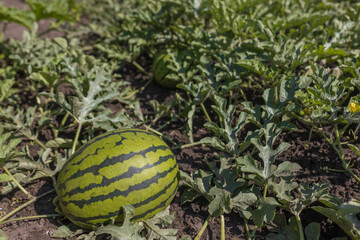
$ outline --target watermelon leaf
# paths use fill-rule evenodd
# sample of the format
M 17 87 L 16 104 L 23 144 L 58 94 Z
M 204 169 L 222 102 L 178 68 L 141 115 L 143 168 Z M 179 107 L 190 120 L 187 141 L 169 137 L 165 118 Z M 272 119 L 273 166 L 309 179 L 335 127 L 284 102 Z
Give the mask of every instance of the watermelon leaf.
M 77 228 L 78 227 L 73 224 L 69 224 L 67 225 L 63 225 L 58 228 L 53 234 L 52 237 L 57 238 L 69 238 L 73 236 L 78 233 Z
M 203 125 L 214 133 L 215 137 L 211 138 L 209 137 L 205 138 L 201 141 L 222 151 L 237 156 L 243 152 L 250 144 L 250 142 L 246 140 L 240 143 L 237 136 L 240 130 L 247 124 L 248 114 L 245 112 L 241 112 L 236 123 L 233 123 L 236 109 L 234 105 L 230 104 L 227 107 L 227 100 L 217 95 L 215 95 L 214 98 L 216 105 L 212 105 L 213 110 L 215 111 L 219 118 L 219 125 L 213 122 L 208 122 Z
M 79 76 L 79 70 L 76 70 L 78 65 L 77 63 L 66 63 L 65 69 L 68 69 L 69 80 L 75 89 L 76 93 L 76 96 L 69 96 L 66 98 L 63 93 L 60 92 L 55 95 L 53 94 L 44 94 L 57 103 L 76 120 L 79 124 L 91 123 L 93 127 L 108 130 L 113 130 L 120 127 L 131 127 L 135 125 L 136 121 L 128 116 L 124 109 L 120 110 L 115 114 L 109 109 L 104 107 L 105 102 L 118 99 L 121 100 L 123 96 L 119 90 L 125 85 L 124 81 L 117 81 L 116 83 L 112 83 L 111 70 L 107 70 L 105 66 L 96 66 L 88 72 L 84 73 L 86 76 Z M 143 118 L 137 113 L 139 119 Z
M 187 92 L 188 92 L 191 97 L 189 97 L 189 100 L 183 100 L 182 104 L 183 104 L 185 108 L 184 109 L 179 115 L 185 118 L 186 118 L 185 128 L 187 132 L 187 134 L 190 140 L 190 142 L 193 142 L 193 128 L 194 118 L 197 112 L 197 108 L 199 104 L 202 108 L 205 114 L 207 114 L 206 110 L 203 104 L 206 100 L 212 94 L 213 90 L 212 86 L 210 84 L 204 83 L 195 84 L 191 82 L 186 82 L 188 83 L 183 83 L 178 85 L 179 88 Z
M 16 150 L 16 147 L 20 144 L 21 140 L 21 139 L 16 138 L 12 138 L 12 134 L 10 132 L 4 133 L 4 129 L 0 127 L 0 166 L 1 166 L 10 160 L 23 155 L 23 154 Z
M 318 240 L 320 237 L 321 230 L 320 228 L 320 224 L 315 222 L 311 222 L 313 223 L 308 224 L 305 229 L 305 235 L 307 240 Z
M 147 220 L 147 222 L 151 222 L 153 224 L 159 224 L 162 226 L 167 226 L 171 225 L 173 221 L 175 218 L 175 214 L 170 214 L 170 206 L 169 206 L 162 211 L 158 213 L 153 217 L 152 218 Z
M 137 223 L 135 224 L 127 224 L 122 226 L 110 225 L 103 226 L 97 229 L 96 234 L 98 236 L 103 234 L 107 234 L 111 235 L 113 240 L 146 240 L 146 238 L 142 237 L 141 236 L 139 232 L 144 228 Z
M 360 222 L 356 216 L 360 211 L 360 201 L 353 199 L 348 202 L 340 204 L 334 204 L 329 207 L 315 206 L 311 208 L 316 211 L 331 219 L 334 222 L 352 239 L 360 239 Z M 320 203 L 321 202 L 326 205 L 330 205 L 327 199 L 320 199 Z
M 272 233 L 271 233 L 266 236 L 266 240 L 300 240 L 299 238 L 298 229 L 296 223 L 295 217 L 294 216 L 290 217 L 289 221 L 287 221 L 285 215 L 276 214 L 276 215 L 273 221 L 274 225 L 274 229 L 271 229 Z
M 37 21 L 38 21 L 45 18 L 53 18 L 59 20 L 75 22 L 75 18 L 76 14 L 75 9 L 75 4 L 73 0 L 53 0 L 49 2 L 48 2 L 41 0 L 26 0 L 27 5 L 28 4 L 35 16 Z
M 17 91 L 14 85 L 16 84 L 15 77 L 16 71 L 15 67 L 5 67 L 7 68 L 0 69 L 0 78 L 1 76 L 0 85 L 0 102 L 4 102 L 7 98 L 9 98 L 14 94 L 17 92 Z M 1 5 L 0 7 L 0 12 L 1 10 Z M 0 13 L 1 15 L 1 11 Z
M 12 179 L 8 174 L 4 173 L 0 174 L 0 183 L 7 182 L 11 181 Z
M 212 174 L 206 171 L 204 171 L 200 169 L 201 170 L 196 170 L 195 172 L 190 175 L 180 170 L 180 177 L 184 182 L 182 183 L 187 186 L 194 190 L 194 192 L 189 192 L 183 197 L 181 197 L 181 202 L 184 203 L 190 199 L 194 199 L 201 196 L 205 197 L 208 201 L 212 201 L 213 198 L 210 193 L 211 186 Z M 191 198 L 190 196 L 187 196 L 191 193 L 195 195 Z
M 273 233 L 271 233 L 266 236 L 266 240 L 300 240 L 299 233 L 303 229 L 299 230 L 296 220 L 294 216 L 290 217 L 288 221 L 286 219 L 285 215 L 283 215 L 277 214 L 273 222 L 274 224 L 272 229 L 269 230 Z M 305 235 L 307 240 L 318 240 L 320 237 L 320 224 L 315 222 L 311 222 L 313 223 L 308 224 L 305 229 Z
M 144 227 L 142 226 L 138 223 L 131 223 L 130 220 L 134 214 L 135 210 L 132 206 L 127 204 L 122 207 L 123 209 L 124 217 L 124 221 L 122 226 L 118 226 L 110 224 L 105 226 L 103 226 L 97 229 L 95 233 L 96 235 L 109 234 L 114 238 L 112 239 L 131 240 L 144 240 L 147 238 L 142 237 L 140 233 L 140 232 Z
M 35 16 L 33 12 L 26 10 L 21 10 L 17 8 L 8 8 L 1 5 L 0 6 L 0 18 L 3 22 L 4 21 L 12 22 L 20 24 L 28 29 L 31 29 L 34 21 L 35 21 Z
M 263 226 L 264 222 L 268 223 L 272 222 L 275 216 L 275 212 L 276 208 L 281 205 L 272 197 L 267 197 L 265 198 L 260 198 L 258 202 L 258 206 L 257 209 L 252 212 L 254 223 L 259 227 Z
M 47 142 L 46 142 L 45 146 L 49 148 L 71 148 L 71 146 L 72 140 L 70 139 L 57 138 L 50 140 Z
M 154 240 L 154 239 L 163 240 L 175 240 L 177 239 L 176 234 L 179 231 L 176 229 L 161 229 L 150 220 L 146 220 L 145 223 L 150 233 L 148 234 L 147 239 Z
M 300 168 L 297 164 L 285 163 L 280 164 L 278 168 L 273 164 L 277 156 L 283 152 L 290 147 L 290 144 L 284 142 L 279 145 L 276 149 L 273 149 L 274 142 L 281 132 L 281 125 L 270 122 L 260 129 L 256 131 L 256 134 L 252 134 L 250 141 L 259 151 L 259 156 L 262 160 L 263 165 L 261 166 L 257 163 L 253 157 L 249 155 L 242 157 L 236 159 L 241 166 L 241 171 L 255 174 L 262 178 L 265 181 L 276 175 L 279 176 L 290 173 Z M 265 145 L 263 145 L 263 135 L 265 139 Z

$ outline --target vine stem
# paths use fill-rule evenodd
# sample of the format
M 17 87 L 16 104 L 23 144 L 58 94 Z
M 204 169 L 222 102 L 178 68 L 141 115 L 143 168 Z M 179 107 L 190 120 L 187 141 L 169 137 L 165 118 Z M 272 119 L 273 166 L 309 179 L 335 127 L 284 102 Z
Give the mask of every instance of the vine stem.
M 20 130 L 21 132 L 26 138 L 39 144 L 42 148 L 46 149 L 46 146 L 36 137 L 38 136 L 32 136 L 31 134 L 27 134 L 26 131 Z M 5 118 L 10 119 L 15 123 L 19 128 L 20 129 L 24 127 L 24 124 L 20 121 L 19 120 L 14 118 L 15 117 L 9 117 L 11 118 L 6 117 L 6 113 L 4 111 L 0 105 L 0 111 L 5 117 Z
M 201 229 L 197 235 L 194 240 L 200 240 L 201 237 L 206 228 L 211 217 L 211 215 L 209 214 L 203 225 Z
M 4 111 L 1 107 L 0 105 L 0 111 L 5 117 L 6 115 Z
M 53 132 L 54 132 L 54 136 L 55 138 L 58 137 L 59 131 L 57 130 L 60 129 L 65 125 L 67 120 L 70 115 L 69 112 L 66 112 L 63 118 L 62 119 L 62 120 L 58 128 L 58 129 L 54 129 Z
M 221 217 L 221 240 L 225 240 L 226 239 L 225 236 L 225 223 L 224 214 L 221 214 L 220 219 Z
M 200 103 L 200 105 L 208 121 L 208 122 L 212 122 L 212 121 L 203 103 Z
M 12 180 L 17 185 L 21 191 L 25 193 L 25 194 L 28 198 L 32 199 L 35 197 L 31 195 L 27 190 L 23 188 L 19 182 L 15 179 L 8 169 L 4 166 L 2 166 L 4 170 Z
M 147 76 L 149 76 L 149 73 L 139 64 L 135 61 L 132 61 L 132 64 L 139 70 Z
M 10 219 L 11 220 L 2 221 L 0 224 L 4 224 L 16 221 L 24 220 L 35 219 L 42 218 L 55 217 L 62 216 L 58 214 L 46 214 L 48 215 L 44 215 L 30 216 L 25 217 Z
M 81 130 L 82 126 L 82 122 L 79 122 L 79 123 L 76 134 L 74 140 L 71 152 L 71 155 L 75 152 L 77 143 Z
M 33 136 L 27 136 L 28 138 L 29 139 L 37 143 L 38 143 L 38 145 L 42 147 L 44 149 L 46 149 L 46 147 L 37 137 Z M 23 134 L 26 136 L 24 132 Z
M 255 239 L 255 235 L 257 231 L 257 229 L 258 229 L 256 225 L 255 225 L 253 230 L 249 239 L 252 240 L 250 239 Z
M 245 94 L 241 88 L 240 86 L 239 90 L 245 102 L 246 100 L 247 102 L 247 98 Z
M 195 146 L 198 145 L 203 144 L 203 142 L 199 141 L 198 142 L 194 142 L 192 143 L 186 144 L 179 146 L 174 147 L 171 149 L 182 149 Z
M 292 116 L 304 123 L 310 125 L 317 130 L 317 131 L 330 145 L 335 151 L 340 159 L 342 163 L 342 166 L 346 172 L 348 172 L 359 184 L 360 182 L 360 178 L 351 170 L 346 162 L 343 152 L 342 147 L 341 138 L 338 127 L 338 123 L 331 122 L 334 124 L 335 128 L 335 141 L 334 141 L 330 138 L 322 131 L 311 122 L 306 120 L 299 116 L 293 113 Z
M 26 207 L 38 200 L 55 191 L 54 189 L 53 189 L 49 191 L 44 193 L 39 196 L 33 198 L 27 202 L 21 205 L 6 215 L 4 217 L 0 218 L 0 224 L 3 224 L 3 222 L 16 213 Z
M 172 120 L 168 120 L 167 122 L 160 126 L 157 130 L 158 131 L 160 131 L 167 126 L 172 122 Z M 153 123 L 155 123 L 154 121 Z
M 338 124 L 335 124 L 335 142 L 331 139 L 324 134 L 326 133 L 324 133 L 316 127 L 314 128 L 319 132 L 321 136 L 325 138 L 325 139 L 335 151 L 340 159 L 342 163 L 342 166 L 346 172 L 347 172 L 353 177 L 354 177 L 357 182 L 360 183 L 360 178 L 349 168 L 347 162 L 346 164 L 345 158 L 343 153 L 341 144 L 339 131 L 338 128 Z
M 340 138 L 338 127 L 337 123 L 336 125 L 335 123 L 335 128 L 336 144 L 338 148 L 338 154 L 341 160 L 343 168 L 353 177 L 354 177 L 357 182 L 360 183 L 360 178 L 349 168 L 348 163 L 346 163 L 342 148 Z M 334 145 L 333 147 L 335 147 Z
M 2 32 L 1 30 L 0 37 L 0 42 L 3 42 L 5 33 L 8 23 L 6 21 L 3 25 Z
M 52 31 L 57 30 L 59 26 L 62 26 L 60 25 L 64 22 L 62 21 L 57 21 L 59 22 L 55 22 L 57 23 L 53 26 L 38 34 L 37 35 L 38 39 L 39 38 L 44 35 Z
M 322 170 L 327 171 L 337 172 L 342 173 L 346 173 L 347 171 L 346 170 L 342 170 L 334 169 L 326 167 L 323 167 Z
M 290 112 L 291 117 L 293 117 L 297 119 L 303 123 L 307 125 L 314 126 L 314 122 L 313 122 L 309 120 L 307 120 L 297 114 L 296 114 L 292 112 L 291 114 Z M 331 121 L 318 121 L 320 122 L 316 122 L 315 124 L 320 125 L 326 125 L 339 123 L 344 124 L 347 122 Z
M 264 187 L 263 194 L 263 198 L 266 198 L 267 194 L 268 184 L 266 183 Z
M 245 230 L 246 234 L 246 238 L 247 240 L 251 240 L 250 231 L 247 220 L 245 217 L 243 217 Z
M 129 99 L 135 95 L 139 92 L 143 91 L 153 80 L 151 77 L 142 87 L 133 91 L 127 95 L 122 98 L 124 100 Z
M 164 135 L 160 132 L 150 127 L 151 126 L 144 125 L 146 129 L 156 134 L 157 135 L 158 135 L 170 142 L 171 144 L 176 145 L 176 143 L 168 137 Z
M 301 220 L 298 214 L 295 215 L 295 216 L 298 228 L 299 234 L 299 240 L 305 240 L 303 229 L 302 225 Z

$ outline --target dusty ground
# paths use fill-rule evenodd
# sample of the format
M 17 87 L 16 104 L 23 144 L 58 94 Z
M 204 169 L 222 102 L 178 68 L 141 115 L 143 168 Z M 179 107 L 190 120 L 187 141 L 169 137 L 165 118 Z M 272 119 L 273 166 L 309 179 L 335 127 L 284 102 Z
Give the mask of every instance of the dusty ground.
M 359 199 L 359 185 L 345 173 L 325 171 L 324 167 L 335 169 L 342 169 L 340 161 L 329 145 L 316 134 L 312 133 L 312 140 L 308 141 L 310 131 L 304 126 L 298 125 L 300 132 L 282 133 L 280 141 L 285 141 L 291 144 L 291 148 L 277 158 L 278 162 L 288 160 L 297 163 L 303 168 L 297 178 L 297 182 L 320 182 L 329 183 L 331 193 L 345 200 L 353 198 Z M 171 227 L 179 229 L 178 237 L 182 237 L 187 234 L 193 237 L 197 234 L 207 216 L 206 202 L 202 199 L 180 206 L 180 195 L 183 190 L 181 187 L 171 206 L 171 211 L 176 214 L 176 218 Z M 68 222 L 61 218 L 43 218 L 39 220 L 31 220 L 15 222 L 1 226 L 1 228 L 11 240 L 48 240 L 54 231 L 60 226 Z M 204 157 L 212 150 L 199 147 L 174 151 L 179 164 L 180 169 L 186 172 L 191 172 L 195 169 L 205 168 Z M 341 229 L 321 215 L 311 210 L 307 210 L 301 215 L 304 227 L 312 221 L 321 222 L 322 230 L 321 239 L 326 240 L 337 237 L 345 237 Z M 20 217 L 55 213 L 52 201 L 56 194 L 53 193 L 17 213 L 14 218 Z M 153 82 L 145 91 L 138 96 L 141 102 L 145 114 L 151 114 L 148 100 L 156 98 L 159 102 L 166 101 L 173 92 L 165 91 Z M 226 215 L 226 233 L 227 239 L 244 239 L 242 219 L 236 214 Z M 0 213 L 7 213 L 19 206 L 27 198 L 20 190 L 5 196 L 0 196 Z M 180 130 L 184 127 L 181 122 L 167 127 L 162 132 L 173 140 L 180 143 L 187 143 L 187 138 Z M 51 181 L 44 180 L 30 183 L 26 188 L 32 194 L 37 196 L 52 189 Z M 213 218 L 204 234 L 202 239 L 220 239 L 220 219 Z M 4 37 L 21 39 L 24 28 L 16 24 L 9 24 Z M 131 67 L 122 74 L 127 79 L 139 80 L 145 78 Z M 21 0 L 1 0 L 4 5 L 22 8 L 27 5 Z M 204 119 L 197 119 L 196 124 L 195 139 L 205 135 L 207 131 L 201 130 Z M 356 156 L 347 153 L 347 157 L 355 159 L 354 171 L 359 175 L 359 170 L 360 159 L 356 159 Z M 43 21 L 39 26 L 39 31 L 48 27 L 49 21 Z M 248 92 L 249 97 L 260 96 L 259 93 Z M 54 37 L 60 34 L 53 32 L 46 37 Z M 24 103 L 29 100 L 24 96 Z M 115 108 L 117 106 L 109 106 Z

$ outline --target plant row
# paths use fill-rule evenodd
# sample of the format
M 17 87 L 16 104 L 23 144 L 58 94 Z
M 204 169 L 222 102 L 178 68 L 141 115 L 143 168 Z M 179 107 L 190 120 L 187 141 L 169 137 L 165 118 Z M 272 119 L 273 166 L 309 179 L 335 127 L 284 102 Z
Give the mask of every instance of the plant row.
M 292 161 L 276 162 L 276 157 L 290 148 L 291 144 L 277 140 L 282 131 L 297 131 L 296 122 L 307 126 L 311 133 L 320 135 L 331 146 L 346 173 L 360 185 L 360 178 L 352 168 L 357 159 L 345 158 L 344 149 L 350 149 L 356 157 L 360 157 L 358 134 L 360 115 L 360 24 L 360 4 L 355 1 L 236 1 L 199 0 L 127 1 L 54 1 L 49 5 L 39 0 L 27 0 L 31 10 L 20 10 L 0 7 L 0 19 L 21 24 L 29 29 L 20 40 L 11 39 L 1 42 L 0 83 L 0 163 L 3 169 L 0 178 L 4 185 L 0 193 L 5 196 L 19 187 L 30 199 L 22 208 L 40 198 L 31 195 L 23 186 L 40 178 L 50 178 L 55 183 L 57 173 L 69 157 L 80 145 L 101 132 L 125 127 L 141 127 L 157 133 L 166 140 L 173 149 L 182 149 L 195 146 L 210 147 L 215 154 L 206 161 L 207 169 L 199 169 L 190 174 L 180 171 L 180 177 L 186 190 L 181 193 L 181 203 L 191 202 L 200 197 L 208 201 L 208 217 L 196 238 L 200 238 L 211 217 L 219 217 L 221 221 L 221 238 L 226 239 L 224 215 L 235 212 L 243 219 L 247 239 L 255 239 L 259 231 L 266 228 L 271 232 L 265 239 L 320 239 L 320 224 L 315 222 L 302 226 L 301 214 L 304 209 L 311 208 L 332 220 L 352 239 L 360 239 L 356 214 L 360 213 L 360 202 L 355 199 L 346 202 L 330 194 L 326 183 L 297 183 L 295 174 L 302 168 Z M 134 234 L 139 239 L 176 239 L 176 230 L 160 229 L 156 224 L 170 225 L 174 216 L 164 214 L 150 223 L 131 223 L 131 206 L 124 209 L 125 219 L 123 226 L 105 226 L 97 231 L 80 235 L 81 239 L 95 239 L 97 235 L 108 233 L 115 239 Z M 174 87 L 172 101 L 165 103 L 153 98 L 148 104 L 153 113 L 147 115 L 142 112 L 143 105 L 137 96 L 145 91 L 149 84 L 163 84 Z M 175 122 L 183 122 L 188 144 L 176 142 L 161 132 Z M 196 117 L 204 120 L 208 136 L 195 140 L 194 122 Z M 144 81 L 140 83 L 124 80 L 125 68 L 132 68 L 141 73 Z M 45 32 L 37 32 L 37 23 L 41 18 L 55 18 L 54 24 Z M 42 34 L 55 29 L 63 32 L 63 37 L 52 39 L 41 38 Z M 76 233 L 64 225 L 53 237 L 71 236 Z M 262 101 L 256 102 L 246 94 L 250 89 L 262 93 Z M 7 223 L 12 212 L 0 218 L 0 224 Z M 111 103 L 120 107 L 114 111 L 107 108 Z M 80 15 L 86 16 L 86 25 L 79 20 Z M 290 213 L 291 217 L 281 213 L 280 209 Z

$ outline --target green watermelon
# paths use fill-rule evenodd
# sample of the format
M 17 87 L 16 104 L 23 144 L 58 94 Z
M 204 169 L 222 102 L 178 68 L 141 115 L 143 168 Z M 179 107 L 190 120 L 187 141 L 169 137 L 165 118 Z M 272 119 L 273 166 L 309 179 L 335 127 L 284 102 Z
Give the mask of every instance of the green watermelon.
M 178 167 L 175 157 L 165 142 L 152 133 L 138 129 L 124 129 L 105 133 L 89 141 L 73 154 L 60 171 L 57 180 L 57 196 L 56 201 L 61 211 L 70 221 L 79 226 L 88 229 L 95 229 L 114 220 L 116 224 L 121 223 L 123 219 L 123 212 L 121 207 L 126 204 L 130 204 L 134 207 L 135 211 L 132 221 L 141 221 L 150 218 L 167 207 L 174 197 L 178 187 Z
M 186 71 L 189 67 L 189 62 L 185 60 L 189 60 L 188 52 L 184 50 L 176 50 L 171 48 L 167 48 L 159 52 L 155 57 L 153 64 L 153 75 L 156 82 L 161 86 L 165 88 L 174 89 L 176 88 L 176 85 L 182 82 L 182 80 L 178 73 L 179 72 L 174 71 L 175 65 L 180 66 L 182 71 Z

